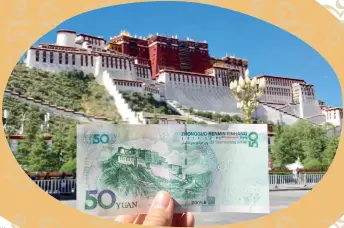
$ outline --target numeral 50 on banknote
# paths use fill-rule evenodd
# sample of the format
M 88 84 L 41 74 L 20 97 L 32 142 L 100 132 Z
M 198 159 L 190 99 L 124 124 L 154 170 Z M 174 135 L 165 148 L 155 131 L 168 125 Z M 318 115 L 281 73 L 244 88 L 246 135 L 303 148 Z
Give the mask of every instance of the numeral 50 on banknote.
M 102 190 L 98 195 L 98 190 L 93 190 L 89 191 L 86 191 L 86 197 L 85 206 L 85 210 L 91 210 L 95 209 L 98 205 L 102 208 L 104 209 L 108 209 L 112 208 L 115 204 L 116 202 L 116 198 L 115 193 L 110 190 Z M 104 194 L 108 194 L 110 197 L 110 201 L 105 204 L 103 198 Z
M 117 138 L 116 134 L 97 133 L 96 133 L 92 133 L 88 134 L 84 134 L 84 140 L 85 144 L 113 144 L 116 142 L 116 138 Z

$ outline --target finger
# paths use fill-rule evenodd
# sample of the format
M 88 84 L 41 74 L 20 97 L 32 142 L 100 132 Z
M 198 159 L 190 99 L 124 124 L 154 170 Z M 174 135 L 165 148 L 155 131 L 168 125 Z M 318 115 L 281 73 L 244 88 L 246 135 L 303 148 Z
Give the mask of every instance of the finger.
M 181 217 L 185 214 L 179 213 L 181 214 L 174 214 L 171 226 L 174 227 L 178 227 L 178 225 L 180 222 Z
M 123 223 L 127 223 L 131 224 L 134 223 L 135 219 L 139 216 L 135 215 L 120 215 L 116 217 L 115 220 L 117 222 Z
M 134 223 L 135 224 L 137 224 L 142 225 L 147 215 L 145 214 L 140 214 L 136 219 Z
M 188 212 L 184 214 L 183 214 L 180 219 L 178 225 L 177 223 L 177 227 L 194 227 L 195 220 L 193 214 L 189 212 Z
M 173 200 L 169 193 L 168 194 L 166 191 L 162 191 L 158 193 L 153 201 L 152 205 L 143 223 L 143 225 L 156 226 L 171 226 L 172 221 L 173 217 L 174 207 Z

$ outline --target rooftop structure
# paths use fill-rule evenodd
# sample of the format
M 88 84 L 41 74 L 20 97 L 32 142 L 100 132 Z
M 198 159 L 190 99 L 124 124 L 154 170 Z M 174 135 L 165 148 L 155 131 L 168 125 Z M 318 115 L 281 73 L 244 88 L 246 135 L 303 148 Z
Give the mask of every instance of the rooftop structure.
M 130 123 L 144 123 L 148 116 L 144 117 L 130 109 L 121 95 L 120 91 L 134 91 L 140 93 L 152 93 L 155 100 L 164 102 L 184 117 L 189 114 L 172 104 L 176 102 L 186 107 L 201 111 L 209 111 L 233 115 L 240 114 L 235 100 L 229 87 L 231 81 L 236 80 L 248 69 L 248 60 L 226 55 L 222 58 L 210 57 L 209 52 L 210 45 L 206 42 L 196 41 L 190 38 L 179 39 L 177 35 L 167 36 L 157 34 L 146 37 L 133 35 L 126 31 L 121 31 L 119 35 L 110 38 L 108 42 L 102 37 L 84 34 L 78 34 L 74 31 L 66 30 L 58 30 L 56 44 L 41 44 L 28 50 L 26 65 L 54 72 L 78 70 L 93 74 L 98 82 L 103 85 L 114 98 L 117 108 L 124 119 Z M 315 90 L 314 86 L 301 79 L 267 75 L 259 75 L 257 79 L 257 83 L 264 78 L 266 82 L 266 87 L 258 108 L 254 114 L 254 118 L 269 121 L 278 121 L 285 124 L 290 124 L 299 119 L 306 119 L 318 124 L 329 122 L 341 127 L 341 112 L 339 108 L 335 111 L 316 100 Z

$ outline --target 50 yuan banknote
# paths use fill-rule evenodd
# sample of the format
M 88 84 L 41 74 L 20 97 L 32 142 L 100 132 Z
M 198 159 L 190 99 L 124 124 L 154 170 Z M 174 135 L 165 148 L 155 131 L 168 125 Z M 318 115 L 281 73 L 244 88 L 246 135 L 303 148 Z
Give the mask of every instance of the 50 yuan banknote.
M 108 125 L 88 124 L 78 126 L 77 133 L 77 205 L 78 209 L 94 215 L 105 216 L 113 216 L 121 214 L 130 214 L 147 213 L 156 193 L 161 190 L 167 190 L 175 200 L 175 213 L 190 212 L 226 212 L 269 213 L 268 147 L 267 126 L 258 124 L 250 125 L 229 124 L 213 125 Z

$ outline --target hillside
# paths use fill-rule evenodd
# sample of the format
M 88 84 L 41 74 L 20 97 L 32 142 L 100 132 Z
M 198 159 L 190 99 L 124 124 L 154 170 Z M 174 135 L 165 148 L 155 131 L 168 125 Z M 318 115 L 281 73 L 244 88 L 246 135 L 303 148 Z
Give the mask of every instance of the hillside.
M 136 112 L 141 112 L 141 111 L 145 112 L 162 114 L 171 115 L 179 115 L 179 114 L 172 110 L 168 108 L 165 102 L 159 102 L 155 100 L 151 94 L 148 94 L 142 95 L 136 92 L 122 92 L 123 97 L 126 101 L 131 109 Z
M 11 134 L 17 134 L 21 126 L 21 121 L 25 113 L 25 116 L 27 121 L 27 116 L 30 116 L 30 112 L 34 112 L 32 110 L 39 113 L 39 118 L 42 124 L 44 120 L 44 116 L 46 112 L 42 111 L 38 111 L 34 105 L 28 105 L 18 101 L 18 100 L 12 98 L 4 97 L 3 104 L 3 109 L 5 109 L 9 111 L 9 116 L 7 120 L 7 124 L 8 132 Z M 60 127 L 65 127 L 69 128 L 71 126 L 75 126 L 78 122 L 72 119 L 66 118 L 60 117 L 62 116 L 57 116 L 50 114 L 50 118 L 49 125 L 51 132 L 56 132 L 56 129 Z
M 52 136 L 53 146 L 52 150 L 47 150 L 44 145 L 40 148 L 42 153 L 47 157 L 41 157 L 39 162 L 43 164 L 37 164 L 37 160 L 33 159 L 37 156 L 37 143 L 40 139 L 41 134 L 40 127 L 43 123 L 46 112 L 38 109 L 37 106 L 25 104 L 15 99 L 5 97 L 3 101 L 3 109 L 8 110 L 9 115 L 6 123 L 7 129 L 6 134 L 8 135 L 19 134 L 22 121 L 25 113 L 24 130 L 24 134 L 29 139 L 20 143 L 24 145 L 18 148 L 15 156 L 19 164 L 24 168 L 31 172 L 42 171 L 51 171 L 64 170 L 69 171 L 75 169 L 76 147 L 76 125 L 80 123 L 72 119 L 62 117 L 51 114 L 47 134 L 48 135 Z M 51 163 L 49 167 L 44 166 L 44 163 Z
M 107 92 L 103 86 L 97 84 L 92 74 L 85 75 L 82 71 L 76 71 L 65 73 L 52 73 L 36 69 L 27 68 L 23 63 L 18 63 L 12 72 L 6 87 L 8 89 L 24 95 L 29 96 L 35 99 L 44 101 L 54 105 L 60 106 L 80 112 L 83 112 L 89 115 L 104 116 L 112 120 L 119 120 L 120 118 L 115 105 L 112 101 L 112 97 Z
M 135 197 L 143 196 L 146 197 L 152 197 L 160 190 L 168 189 L 170 194 L 176 199 L 193 199 L 202 195 L 206 191 L 206 187 L 202 187 L 197 183 L 182 179 L 166 179 L 158 176 L 154 176 L 149 170 L 140 165 L 136 166 L 132 164 L 122 164 L 118 162 L 116 157 L 114 156 L 104 161 L 101 166 L 102 172 L 101 181 L 106 187 L 110 187 L 124 194 L 131 194 Z M 193 176 L 197 181 L 199 176 L 204 175 L 202 174 Z M 205 175 L 209 175 L 209 173 L 205 173 Z

